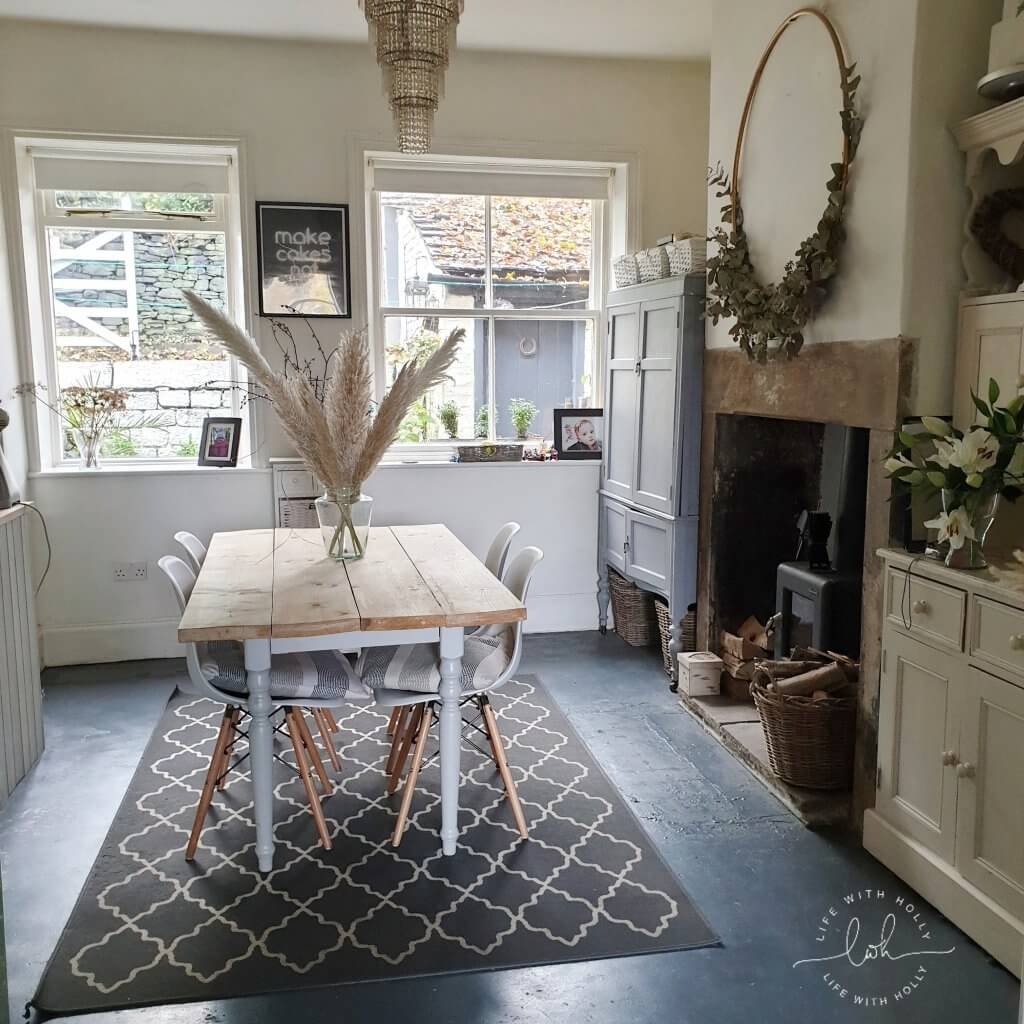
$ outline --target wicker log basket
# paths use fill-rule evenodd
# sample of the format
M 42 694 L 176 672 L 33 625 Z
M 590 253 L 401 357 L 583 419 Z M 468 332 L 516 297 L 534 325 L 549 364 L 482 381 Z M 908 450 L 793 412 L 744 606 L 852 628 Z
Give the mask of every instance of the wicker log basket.
M 630 646 L 645 647 L 651 645 L 655 627 L 654 597 L 609 568 L 608 573 L 609 590 L 614 620 L 614 631 Z
M 764 730 L 770 766 L 779 779 L 793 786 L 817 790 L 842 790 L 851 788 L 857 712 L 857 696 L 795 696 L 774 692 L 767 687 L 774 677 L 768 663 L 760 663 L 750 687 Z
M 672 679 L 674 666 L 670 647 L 672 638 L 671 634 L 672 622 L 667 601 L 655 598 L 654 605 L 659 631 L 660 645 L 665 672 Z

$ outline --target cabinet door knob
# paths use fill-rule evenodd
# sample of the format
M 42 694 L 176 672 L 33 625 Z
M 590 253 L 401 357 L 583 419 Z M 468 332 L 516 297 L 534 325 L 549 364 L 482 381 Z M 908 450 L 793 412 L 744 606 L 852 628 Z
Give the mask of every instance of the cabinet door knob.
M 1024 634 L 1015 634 L 1010 637 L 1009 642 L 1010 649 L 1016 651 L 1024 650 Z
M 976 773 L 976 769 L 974 765 L 968 762 L 964 762 L 957 766 L 957 776 L 960 778 L 974 778 Z
M 942 764 L 945 766 L 952 766 L 958 764 L 958 757 L 954 751 L 944 751 L 942 755 Z
M 912 611 L 917 614 L 927 614 L 930 610 L 930 605 L 926 600 L 918 599 L 913 602 L 912 607 Z

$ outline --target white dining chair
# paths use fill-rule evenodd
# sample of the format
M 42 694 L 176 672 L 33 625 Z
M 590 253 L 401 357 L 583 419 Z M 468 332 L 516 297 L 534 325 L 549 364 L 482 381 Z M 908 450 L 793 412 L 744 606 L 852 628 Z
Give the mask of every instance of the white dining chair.
M 332 848 L 320 799 L 312 779 L 311 766 L 326 794 L 332 786 L 302 712 L 310 711 L 335 769 L 340 768 L 325 712 L 352 702 L 367 703 L 373 694 L 363 683 L 347 657 L 341 652 L 327 651 L 273 656 L 270 671 L 270 692 L 275 711 L 284 710 L 284 722 L 323 848 Z M 194 643 L 185 643 L 189 682 L 186 690 L 224 705 L 224 710 L 186 851 L 186 860 L 193 860 L 205 820 L 216 789 L 223 789 L 228 773 L 238 764 L 230 765 L 230 753 L 239 736 L 239 723 L 247 705 L 246 671 L 240 645 L 228 642 Z M 157 563 L 169 580 L 183 614 L 197 578 L 185 562 L 175 556 L 163 556 Z
M 195 576 L 198 576 L 207 554 L 207 548 L 195 535 L 187 531 L 179 531 L 174 534 L 174 539 L 184 550 L 187 562 L 191 568 Z
M 373 691 L 377 706 L 404 709 L 405 713 L 396 726 L 386 768 L 388 793 L 396 791 L 411 748 L 412 757 L 392 838 L 394 847 L 401 843 L 436 708 L 440 678 L 437 646 L 432 644 L 366 649 L 357 666 L 364 683 Z M 518 669 L 522 651 L 522 620 L 514 623 L 485 626 L 466 637 L 463 661 L 463 704 L 472 704 L 479 711 L 481 723 L 467 723 L 486 735 L 519 833 L 526 838 L 527 827 L 488 694 L 508 681 Z M 510 562 L 502 582 L 520 601 L 525 602 L 534 572 L 544 555 L 538 547 L 525 547 Z

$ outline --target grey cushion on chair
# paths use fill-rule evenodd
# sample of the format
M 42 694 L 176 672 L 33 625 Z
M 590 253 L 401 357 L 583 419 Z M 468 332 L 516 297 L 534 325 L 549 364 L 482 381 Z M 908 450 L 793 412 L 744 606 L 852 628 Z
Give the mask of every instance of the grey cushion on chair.
M 364 684 L 346 655 L 336 650 L 278 655 L 272 657 L 270 677 L 270 693 L 273 700 L 301 702 L 305 699 L 349 701 L 367 701 L 373 694 Z M 212 685 L 228 693 L 247 694 L 247 688 L 242 645 L 228 642 L 209 643 L 200 658 L 203 671 Z
M 439 652 L 437 644 L 413 644 L 394 647 L 365 648 L 357 666 L 364 682 L 372 690 L 383 689 L 430 693 L 437 693 L 440 683 Z M 475 692 L 488 689 L 506 672 L 511 660 L 513 635 L 511 627 L 496 635 L 471 635 L 466 637 L 462 668 L 462 692 Z

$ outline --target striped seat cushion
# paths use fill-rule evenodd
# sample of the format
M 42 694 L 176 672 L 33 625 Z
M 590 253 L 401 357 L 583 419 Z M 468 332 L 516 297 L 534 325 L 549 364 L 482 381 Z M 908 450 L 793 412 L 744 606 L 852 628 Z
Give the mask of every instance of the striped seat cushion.
M 363 683 L 349 659 L 339 651 L 323 651 L 272 656 L 270 676 L 270 694 L 275 701 L 300 703 L 305 699 L 348 701 L 364 701 L 372 698 L 372 693 Z M 213 686 L 228 693 L 243 695 L 247 693 L 246 675 L 242 645 L 227 642 L 208 643 L 200 656 L 203 673 Z
M 440 683 L 439 655 L 438 644 L 413 644 L 393 647 L 365 648 L 357 667 L 364 683 L 372 690 L 399 690 L 429 693 L 437 693 Z M 462 668 L 462 692 L 478 692 L 492 687 L 506 672 L 511 661 L 514 633 L 509 629 L 493 635 L 472 635 L 466 637 Z

